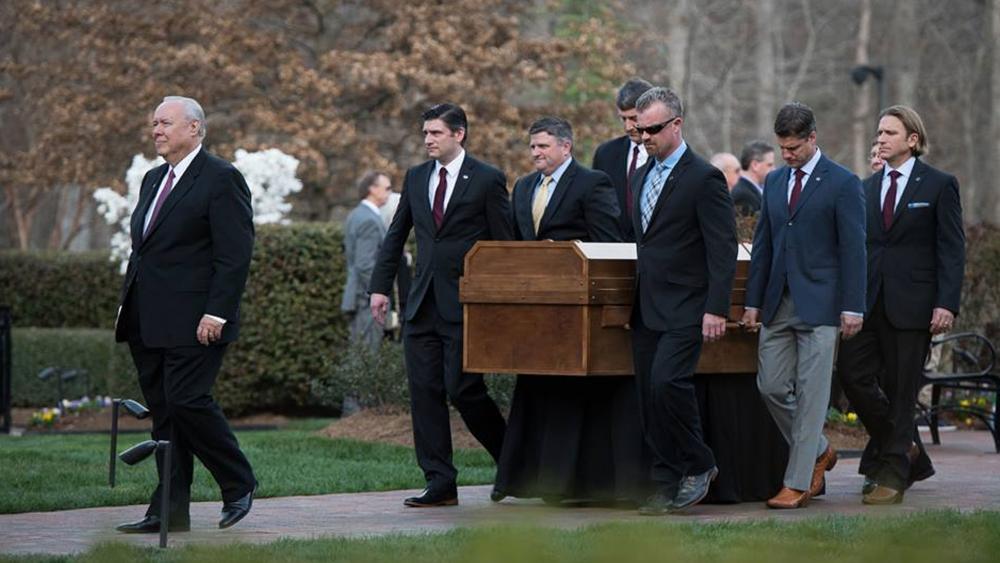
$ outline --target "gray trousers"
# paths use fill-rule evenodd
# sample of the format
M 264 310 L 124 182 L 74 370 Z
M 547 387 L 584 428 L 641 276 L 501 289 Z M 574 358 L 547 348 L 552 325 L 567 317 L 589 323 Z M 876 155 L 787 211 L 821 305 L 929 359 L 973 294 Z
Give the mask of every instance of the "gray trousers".
M 367 301 L 363 303 L 359 302 L 349 326 L 349 338 L 351 343 L 364 345 L 374 352 L 378 350 L 384 335 L 382 326 L 377 324 L 374 319 L 368 306 Z
M 790 448 L 789 459 L 784 478 L 784 486 L 798 490 L 809 490 L 816 459 L 825 451 L 828 444 L 823 432 L 830 394 L 833 363 L 839 327 L 810 325 L 803 322 L 796 316 L 792 299 L 786 290 L 772 323 L 761 328 L 758 356 L 759 362 L 757 384 L 767 408 Z

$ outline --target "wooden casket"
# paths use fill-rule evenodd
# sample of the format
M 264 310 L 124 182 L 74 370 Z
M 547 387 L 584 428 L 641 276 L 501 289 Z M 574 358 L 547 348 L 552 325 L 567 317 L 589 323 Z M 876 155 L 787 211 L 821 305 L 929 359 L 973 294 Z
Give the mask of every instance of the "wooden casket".
M 464 307 L 463 369 L 475 373 L 511 373 L 580 376 L 633 375 L 632 351 L 628 324 L 634 295 L 636 245 L 629 243 L 527 242 L 480 241 L 465 256 L 464 274 L 460 283 L 460 299 Z M 726 336 L 718 342 L 704 345 L 697 373 L 756 373 L 757 336 L 738 329 L 735 324 L 741 315 L 750 253 L 741 247 Z

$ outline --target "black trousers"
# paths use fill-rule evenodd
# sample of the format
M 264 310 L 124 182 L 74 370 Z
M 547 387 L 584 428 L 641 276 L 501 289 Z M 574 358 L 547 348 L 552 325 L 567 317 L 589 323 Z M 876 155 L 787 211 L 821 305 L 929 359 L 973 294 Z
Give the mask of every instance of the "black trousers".
M 415 317 L 405 324 L 403 331 L 404 353 L 410 393 L 411 411 L 416 456 L 429 487 L 437 490 L 455 488 L 457 471 L 452 462 L 452 444 L 448 400 L 456 408 L 473 436 L 482 444 L 497 462 L 500 457 L 506 425 L 496 404 L 489 396 L 482 375 L 462 373 L 463 328 L 461 323 L 448 322 L 441 318 L 435 305 L 432 290 L 428 292 Z
M 886 316 L 883 298 L 879 296 L 862 329 L 854 338 L 841 342 L 837 370 L 844 392 L 870 436 L 858 470 L 883 485 L 900 490 L 906 489 L 913 477 L 933 473 L 932 465 L 916 431 L 914 421 L 918 382 L 925 360 L 931 336 L 929 330 L 904 330 L 893 327 Z M 913 443 L 918 446 L 920 454 L 912 465 L 908 454 Z
M 220 408 L 210 394 L 223 359 L 226 345 L 155 348 L 146 347 L 139 336 L 138 316 L 130 295 L 124 322 L 129 322 L 130 350 L 137 369 L 140 387 L 153 419 L 152 439 L 171 441 L 173 453 L 170 506 L 171 523 L 189 523 L 190 488 L 193 478 L 193 457 L 197 456 L 219 484 L 224 502 L 234 501 L 249 493 L 257 483 L 250 464 L 242 452 Z M 163 482 L 163 456 L 157 453 L 159 483 L 151 498 L 147 515 L 159 515 Z
M 641 312 L 636 306 L 632 319 L 632 342 L 641 420 L 644 436 L 653 456 L 652 480 L 662 486 L 672 486 L 685 476 L 703 473 L 716 465 L 713 453 L 704 440 L 694 381 L 694 375 L 702 346 L 702 331 L 699 325 L 662 332 L 648 329 L 643 322 Z

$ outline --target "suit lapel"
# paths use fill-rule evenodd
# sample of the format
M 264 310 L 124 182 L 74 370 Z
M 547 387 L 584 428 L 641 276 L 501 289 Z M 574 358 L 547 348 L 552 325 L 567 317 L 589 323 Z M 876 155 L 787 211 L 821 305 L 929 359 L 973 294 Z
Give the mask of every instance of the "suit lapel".
M 520 190 L 515 189 L 515 197 L 514 208 L 519 230 L 525 237 L 533 240 L 537 239 L 537 234 L 534 229 L 531 205 L 533 198 L 533 188 L 537 184 L 540 173 L 534 172 L 523 178 L 520 182 Z
M 805 184 L 800 195 L 795 208 L 792 212 L 790 218 L 794 218 L 817 190 L 821 188 L 823 180 L 828 169 L 826 157 L 821 155 L 820 159 L 817 163 Z
M 155 219 L 154 223 L 150 224 L 148 233 L 143 240 L 146 241 L 150 239 L 158 228 L 164 222 L 178 202 L 186 196 L 191 190 L 202 169 L 207 158 L 203 148 L 195 157 L 181 178 L 172 189 L 164 202 Z
M 911 177 L 908 179 L 906 187 L 894 211 L 893 221 L 890 227 L 890 231 L 895 227 L 901 218 L 903 212 L 912 201 L 916 193 L 922 185 L 924 166 L 922 162 L 918 159 L 915 163 L 911 171 Z
M 687 148 L 675 166 L 669 172 L 667 178 L 655 204 L 649 219 L 649 226 L 653 224 L 666 201 L 675 190 L 684 172 L 691 160 L 691 149 Z
M 454 210 L 462 199 L 467 195 L 468 187 L 474 174 L 475 164 L 474 160 L 467 152 L 462 165 L 459 171 L 451 197 L 448 201 L 439 231 L 443 231 L 447 227 L 450 217 L 454 214 Z
M 134 248 L 138 248 L 141 244 L 143 239 L 143 230 L 145 219 L 150 207 L 151 203 L 155 199 L 158 188 L 169 168 L 169 164 L 162 164 L 154 173 L 150 175 L 146 185 L 141 187 L 140 192 L 140 197 L 130 227 L 130 232 Z
M 563 174 L 555 187 L 555 191 L 551 196 L 545 208 L 543 215 L 539 224 L 539 230 L 541 231 L 551 219 L 565 196 L 569 186 L 570 186 L 576 173 L 578 165 L 573 160 L 569 165 Z
M 641 219 L 641 208 L 642 188 L 645 183 L 645 179 L 651 170 L 654 159 L 649 157 L 643 166 L 637 169 L 632 179 L 633 207 L 632 219 L 634 232 L 638 241 L 644 238 L 645 234 L 642 230 Z

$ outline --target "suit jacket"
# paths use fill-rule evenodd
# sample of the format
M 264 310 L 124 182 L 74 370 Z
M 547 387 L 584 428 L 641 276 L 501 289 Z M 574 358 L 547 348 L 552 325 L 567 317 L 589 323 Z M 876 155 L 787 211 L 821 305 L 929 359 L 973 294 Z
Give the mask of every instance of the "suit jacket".
M 653 330 L 662 331 L 700 325 L 706 312 L 727 317 L 737 258 L 737 240 L 734 209 L 723 174 L 688 148 L 669 174 L 652 213 L 647 231 L 643 233 L 641 227 L 641 194 L 645 178 L 656 161 L 652 158 L 633 175 L 632 189 L 635 197 L 631 230 L 636 234 L 637 256 L 636 268 L 637 304 L 641 309 L 643 324 Z
M 761 206 L 761 194 L 755 186 L 747 178 L 741 177 L 734 187 L 731 194 L 734 204 L 738 213 L 745 216 L 752 215 L 760 210 Z
M 941 307 L 958 314 L 965 261 L 965 243 L 958 183 L 955 177 L 938 170 L 917 159 L 901 199 L 896 207 L 893 221 L 888 231 L 883 228 L 880 199 L 883 172 L 879 171 L 864 181 L 867 215 L 868 288 L 867 305 L 871 310 L 881 290 L 887 318 L 895 328 L 910 330 L 928 330 L 933 308 Z
M 347 266 L 347 275 L 340 309 L 345 312 L 353 312 L 360 308 L 366 308 L 368 301 L 367 290 L 374 267 L 378 251 L 386 232 L 386 228 L 381 215 L 365 204 L 359 204 L 348 216 L 345 224 L 344 249 Z
M 574 160 L 569 164 L 556 186 L 542 216 L 537 235 L 534 231 L 532 208 L 534 190 L 540 181 L 541 173 L 536 171 L 518 180 L 513 191 L 514 231 L 516 240 L 576 240 L 598 242 L 618 242 L 622 240 L 619 225 L 619 209 L 610 180 L 605 173 L 580 166 Z
M 430 177 L 435 167 L 435 161 L 431 160 L 407 170 L 399 205 L 383 242 L 369 287 L 371 293 L 390 294 L 393 280 L 398 270 L 405 242 L 411 230 L 415 230 L 417 247 L 416 269 L 404 311 L 404 320 L 412 320 L 428 292 L 432 292 L 439 315 L 448 322 L 462 322 L 462 310 L 459 300 L 459 278 L 464 274 L 464 256 L 478 240 L 509 240 L 513 238 L 509 198 L 504 173 L 466 153 L 440 229 L 435 226 L 428 191 Z
M 130 291 L 134 291 L 142 339 L 145 346 L 153 348 L 164 347 L 197 346 L 196 330 L 202 316 L 208 314 L 226 319 L 220 342 L 231 342 L 237 338 L 239 327 L 239 306 L 249 271 L 254 239 L 250 191 L 241 173 L 227 162 L 201 149 L 169 194 L 145 238 L 141 235 L 146 214 L 152 204 L 161 181 L 169 168 L 166 163 L 146 173 L 141 184 L 139 200 L 131 219 L 132 248 L 120 300 L 124 309 Z M 116 340 L 128 340 L 126 323 L 118 322 L 116 328 Z M 128 318 L 122 309 L 119 320 Z
M 617 198 L 619 213 L 620 230 L 624 237 L 627 232 L 630 237 L 632 230 L 630 224 L 632 219 L 627 215 L 628 204 L 626 200 L 627 170 L 629 163 L 630 138 L 626 135 L 605 142 L 598 147 L 594 153 L 592 165 L 593 169 L 602 171 L 609 176 Z M 633 242 L 635 238 L 625 238 L 626 241 Z
M 864 197 L 859 179 L 851 172 L 822 155 L 804 187 L 794 211 L 789 217 L 788 204 L 788 183 L 792 168 L 786 166 L 772 172 L 766 177 L 761 211 L 754 235 L 750 271 L 747 285 L 746 306 L 762 308 L 762 321 L 767 325 L 773 320 L 785 288 L 789 289 L 797 316 L 806 323 L 813 325 L 840 326 L 840 313 L 847 311 L 865 313 L 865 222 Z

